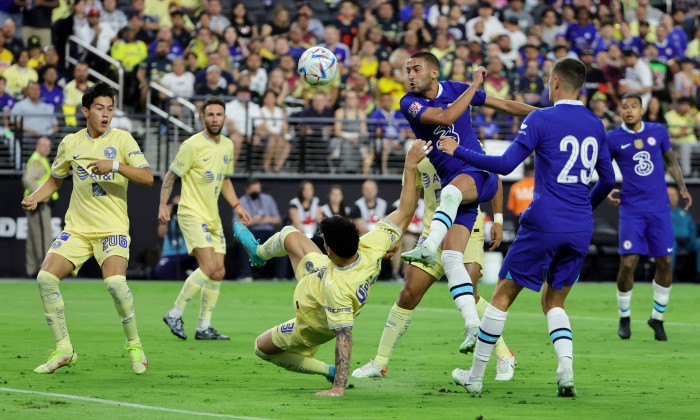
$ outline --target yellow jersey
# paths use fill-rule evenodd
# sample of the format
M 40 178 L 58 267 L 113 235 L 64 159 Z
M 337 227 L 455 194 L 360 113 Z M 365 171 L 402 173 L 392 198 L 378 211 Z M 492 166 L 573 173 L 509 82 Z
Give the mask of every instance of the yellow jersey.
M 382 258 L 386 253 L 400 238 L 402 233 L 400 229 L 392 223 L 384 219 L 376 225 L 374 229 L 360 238 L 357 260 L 347 267 L 338 267 L 327 258 L 318 260 L 327 262 L 319 266 L 314 266 L 310 259 L 306 259 L 305 270 L 309 273 L 303 277 L 298 277 L 300 280 L 295 290 L 294 297 L 297 319 L 309 326 L 306 339 L 310 341 L 335 337 L 333 330 L 353 325 L 354 319 L 361 311 L 380 272 Z
M 104 159 L 111 159 L 137 168 L 150 167 L 138 145 L 129 132 L 111 127 L 105 134 L 95 139 L 90 138 L 85 128 L 74 134 L 67 135 L 59 144 L 57 154 L 51 169 L 51 175 L 62 179 L 68 176 L 71 169 L 73 170 L 73 189 L 68 210 L 65 217 L 65 230 L 83 233 L 98 233 L 129 234 L 129 219 L 127 211 L 127 196 L 128 178 L 113 172 L 103 175 L 95 175 L 87 169 L 89 163 Z
M 182 186 L 181 197 L 178 207 L 178 213 L 197 217 L 207 224 L 208 228 L 215 231 L 221 229 L 221 223 L 218 206 L 218 201 L 224 177 L 228 177 L 233 173 L 234 167 L 233 161 L 234 151 L 233 141 L 222 135 L 218 144 L 209 138 L 203 131 L 194 135 L 182 143 L 174 160 L 169 168 L 182 179 Z

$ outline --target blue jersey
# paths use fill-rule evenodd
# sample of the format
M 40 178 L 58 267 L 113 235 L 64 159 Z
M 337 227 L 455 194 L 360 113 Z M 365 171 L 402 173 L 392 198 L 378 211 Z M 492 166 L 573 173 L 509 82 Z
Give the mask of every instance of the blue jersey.
M 521 215 L 521 224 L 535 230 L 545 232 L 574 232 L 593 231 L 593 222 L 591 200 L 589 186 L 593 170 L 602 162 L 607 161 L 610 166 L 610 158 L 606 140 L 606 134 L 601 120 L 579 101 L 560 100 L 553 107 L 538 109 L 529 114 L 523 122 L 515 140 L 531 152 L 535 151 L 535 184 L 532 203 Z
M 576 21 L 568 25 L 565 35 L 565 38 L 569 41 L 571 46 L 570 49 L 575 53 L 580 55 L 583 50 L 591 47 L 593 43 L 598 36 L 598 32 L 594 24 L 590 23 L 581 28 Z
M 53 106 L 55 112 L 59 112 L 62 106 L 64 101 L 63 90 L 56 86 L 50 91 L 46 88 L 44 82 L 40 86 L 40 101 L 44 102 Z
M 454 102 L 463 93 L 469 88 L 468 84 L 450 81 L 441 81 L 439 85 L 438 96 L 432 100 L 417 96 L 412 92 L 407 93 L 400 101 L 400 108 L 408 123 L 418 139 L 433 142 L 433 150 L 427 155 L 430 161 L 435 168 L 444 186 L 453 180 L 457 174 L 467 169 L 480 170 L 437 149 L 436 144 L 440 136 L 454 137 L 460 146 L 483 153 L 483 150 L 472 128 L 470 109 L 457 118 L 451 126 L 447 127 L 421 123 L 420 118 L 423 112 L 430 107 L 445 109 Z M 471 105 L 480 106 L 485 103 L 486 93 L 478 89 L 472 100 Z
M 638 56 L 642 55 L 644 47 L 644 41 L 639 37 L 635 36 L 631 36 L 629 40 L 622 39 L 617 43 L 622 51 L 626 48 L 633 48 Z
M 607 142 L 611 157 L 616 160 L 623 177 L 622 188 L 620 195 L 620 213 L 643 213 L 669 211 L 670 207 L 664 168 L 663 153 L 671 149 L 671 145 L 667 130 L 659 123 L 642 122 L 641 130 L 635 134 L 624 125 L 611 131 L 607 135 Z

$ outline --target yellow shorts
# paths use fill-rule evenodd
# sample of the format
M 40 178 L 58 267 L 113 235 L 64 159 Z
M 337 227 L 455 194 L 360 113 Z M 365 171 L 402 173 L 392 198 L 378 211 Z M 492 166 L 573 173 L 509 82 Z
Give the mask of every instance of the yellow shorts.
M 276 326 L 272 331 L 271 337 L 274 344 L 283 351 L 308 357 L 314 357 L 320 346 L 321 345 L 333 339 L 335 335 L 329 335 L 322 338 L 317 334 L 314 334 L 311 327 L 306 323 L 297 317 Z M 308 340 L 308 335 L 316 336 L 314 340 Z
M 220 227 L 218 230 L 209 229 L 211 228 L 199 218 L 188 215 L 178 215 L 178 223 L 186 243 L 188 254 L 193 255 L 195 248 L 214 248 L 214 253 L 226 254 L 226 243 L 223 231 Z
M 480 211 L 475 222 L 467 245 L 464 252 L 464 258 L 463 260 L 465 264 L 476 263 L 481 267 L 480 272 L 480 277 L 483 276 L 484 246 L 484 216 Z M 444 275 L 444 270 L 441 263 L 441 255 L 442 249 L 439 248 L 437 254 L 437 263 L 432 267 L 428 267 L 420 263 L 410 263 L 429 274 L 437 280 L 440 280 Z M 429 231 L 426 229 L 419 239 L 418 244 L 422 243 L 426 238 Z M 472 279 L 473 281 L 479 279 Z
M 87 260 L 94 255 L 100 267 L 107 258 L 114 256 L 119 256 L 129 260 L 130 235 L 126 234 L 112 233 L 97 233 L 85 234 L 72 231 L 62 231 L 53 243 L 48 252 L 57 254 L 62 256 L 71 262 L 76 267 L 72 272 L 73 276 L 77 275 L 78 271 Z

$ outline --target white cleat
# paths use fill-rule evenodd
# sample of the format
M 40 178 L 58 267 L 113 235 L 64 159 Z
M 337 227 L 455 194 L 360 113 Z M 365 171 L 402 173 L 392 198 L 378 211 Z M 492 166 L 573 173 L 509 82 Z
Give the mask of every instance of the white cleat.
M 470 327 L 468 326 L 465 332 L 465 339 L 459 348 L 459 352 L 464 354 L 468 354 L 474 351 L 477 339 L 479 328 L 478 324 Z
M 497 356 L 497 362 L 496 371 L 497 373 L 495 379 L 497 381 L 509 381 L 513 378 L 515 365 L 517 364 L 517 360 L 514 354 L 510 348 L 511 357 L 505 357 Z
M 557 396 L 568 397 L 575 397 L 577 393 L 576 391 L 573 372 L 571 369 L 564 369 L 564 370 L 557 372 L 556 378 L 557 378 L 558 387 Z
M 481 394 L 482 390 L 482 378 L 476 377 L 471 377 L 470 370 L 466 370 L 457 368 L 452 371 L 452 378 L 456 384 L 464 387 L 468 393 L 473 394 Z
M 384 368 L 374 360 L 370 359 L 368 363 L 361 367 L 356 369 L 352 373 L 352 377 L 359 378 L 380 378 L 384 377 L 388 369 L 388 365 Z

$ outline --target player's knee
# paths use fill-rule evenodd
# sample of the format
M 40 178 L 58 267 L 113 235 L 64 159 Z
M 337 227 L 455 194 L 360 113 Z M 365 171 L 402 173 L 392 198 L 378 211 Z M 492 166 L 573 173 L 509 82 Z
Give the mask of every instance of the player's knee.
M 260 346 L 259 342 L 261 339 L 262 335 L 258 337 L 257 337 L 254 343 L 254 353 L 255 353 L 257 357 L 261 358 L 263 360 L 268 361 L 270 360 L 270 356 L 261 351 L 259 347 Z
M 400 308 L 408 310 L 413 310 L 420 302 L 423 296 L 423 292 L 412 285 L 406 282 L 400 292 L 397 304 Z
M 670 256 L 664 256 L 662 257 L 658 257 L 655 259 L 657 270 L 658 270 L 664 273 L 669 272 L 671 271 L 672 261 L 672 257 Z
M 634 256 L 626 256 L 628 257 L 623 257 L 621 260 L 621 265 L 620 267 L 623 272 L 628 273 L 633 272 L 636 268 L 638 261 L 638 257 Z
M 211 263 L 205 263 L 200 265 L 200 269 L 208 278 L 213 279 L 211 278 L 216 278 L 217 268 L 217 264 L 213 262 Z
M 218 266 L 215 272 L 214 277 L 211 277 L 212 280 L 219 280 L 223 279 L 226 273 L 225 267 L 222 263 L 220 266 Z
M 442 189 L 441 194 L 440 201 L 441 199 L 441 205 L 459 206 L 462 200 L 462 194 L 460 189 L 453 185 L 449 185 Z

